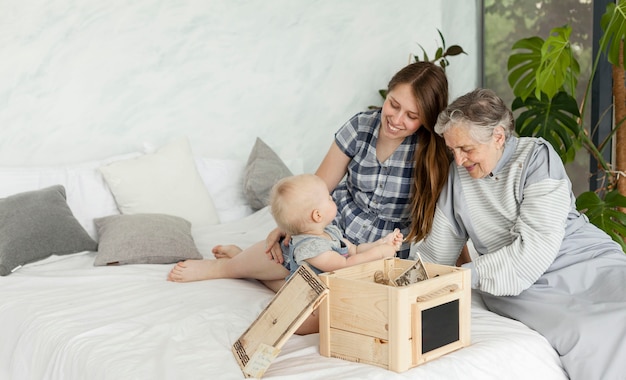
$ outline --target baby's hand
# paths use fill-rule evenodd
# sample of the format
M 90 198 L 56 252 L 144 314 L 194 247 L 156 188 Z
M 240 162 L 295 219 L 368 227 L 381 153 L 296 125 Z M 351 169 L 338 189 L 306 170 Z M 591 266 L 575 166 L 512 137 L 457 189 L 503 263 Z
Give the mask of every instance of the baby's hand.
M 393 233 L 393 244 L 397 252 L 398 251 L 399 251 L 404 241 L 404 237 L 403 235 L 397 227 L 392 233 Z
M 382 243 L 388 244 L 394 247 L 395 251 L 399 251 L 403 242 L 403 235 L 398 228 L 397 228 L 382 239 Z

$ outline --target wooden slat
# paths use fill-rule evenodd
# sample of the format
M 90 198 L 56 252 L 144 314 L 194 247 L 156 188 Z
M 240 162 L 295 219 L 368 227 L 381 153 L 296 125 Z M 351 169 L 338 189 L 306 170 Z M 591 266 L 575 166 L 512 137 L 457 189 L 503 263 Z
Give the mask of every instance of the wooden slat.
M 389 357 L 389 341 L 352 332 L 330 328 L 330 341 L 331 351 L 328 356 L 345 360 L 376 365 L 388 369 Z
M 302 265 L 279 291 L 258 317 L 233 345 L 232 350 L 234 355 L 246 377 L 255 377 L 260 378 L 267 369 L 286 341 L 309 316 L 314 309 L 319 305 L 320 301 L 328 295 L 328 288 L 307 265 Z

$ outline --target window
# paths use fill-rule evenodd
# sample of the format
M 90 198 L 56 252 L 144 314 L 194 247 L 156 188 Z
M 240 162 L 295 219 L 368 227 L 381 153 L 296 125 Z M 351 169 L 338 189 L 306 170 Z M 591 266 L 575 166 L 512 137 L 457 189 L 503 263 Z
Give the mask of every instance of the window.
M 593 7 L 592 0 L 554 0 L 532 1 L 506 0 L 483 0 L 484 17 L 483 74 L 483 86 L 492 89 L 502 97 L 508 105 L 512 104 L 514 97 L 508 82 L 507 61 L 514 43 L 520 39 L 535 36 L 541 37 L 545 40 L 553 28 L 567 24 L 572 27 L 572 34 L 570 38 L 576 58 L 580 65 L 581 72 L 576 93 L 582 98 L 588 81 L 592 63 L 593 49 Z M 582 148 L 578 153 L 575 161 L 566 166 L 576 196 L 589 189 L 589 154 Z M 591 113 L 587 109 L 585 125 L 589 127 Z

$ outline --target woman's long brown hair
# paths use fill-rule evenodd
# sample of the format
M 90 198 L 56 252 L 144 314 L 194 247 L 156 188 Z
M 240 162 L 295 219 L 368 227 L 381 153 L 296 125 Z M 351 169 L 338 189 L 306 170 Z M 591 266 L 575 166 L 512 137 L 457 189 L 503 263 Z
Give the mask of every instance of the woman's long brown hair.
M 437 200 L 440 193 L 447 180 L 451 158 L 443 138 L 433 131 L 439 114 L 448 106 L 448 80 L 442 68 L 430 62 L 415 62 L 403 68 L 391 79 L 388 85 L 389 91 L 399 84 L 409 84 L 416 99 L 422 126 L 417 130 L 418 144 L 415 153 L 415 168 L 412 182 L 411 221 L 410 231 L 406 238 L 407 241 L 416 242 L 424 238 L 431 231 Z

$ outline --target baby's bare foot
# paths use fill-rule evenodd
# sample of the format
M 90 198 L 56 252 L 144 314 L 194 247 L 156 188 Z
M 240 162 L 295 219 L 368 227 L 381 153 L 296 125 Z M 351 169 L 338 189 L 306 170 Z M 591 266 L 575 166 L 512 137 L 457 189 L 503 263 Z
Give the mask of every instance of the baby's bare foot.
M 177 263 L 168 274 L 167 280 L 175 282 L 187 282 L 205 280 L 215 278 L 213 271 L 216 260 L 203 259 L 205 260 L 188 260 Z
M 231 258 L 242 252 L 242 250 L 239 246 L 233 245 L 218 245 L 212 248 L 212 253 L 214 254 L 215 258 L 221 259 L 222 258 Z

